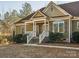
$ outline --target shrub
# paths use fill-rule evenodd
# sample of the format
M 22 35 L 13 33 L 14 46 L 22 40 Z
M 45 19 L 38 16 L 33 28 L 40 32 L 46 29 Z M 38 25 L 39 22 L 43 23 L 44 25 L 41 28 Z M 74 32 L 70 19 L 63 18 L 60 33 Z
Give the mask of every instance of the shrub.
M 8 41 L 13 42 L 13 36 L 9 36 L 7 37 Z
M 13 37 L 13 41 L 17 43 L 22 43 L 22 34 L 18 34 Z
M 14 36 L 13 37 L 13 41 L 17 43 L 26 43 L 27 41 L 27 34 L 22 35 L 24 34 L 18 34 Z
M 51 42 L 55 41 L 55 37 L 53 32 L 50 32 L 49 35 L 49 42 Z
M 22 37 L 23 43 L 27 43 L 27 34 L 24 34 Z
M 64 37 L 65 37 L 63 33 L 56 33 L 50 32 L 49 35 L 49 41 L 51 42 L 62 41 L 63 41 Z
M 73 42 L 79 43 L 79 32 L 73 32 L 72 34 L 72 38 Z

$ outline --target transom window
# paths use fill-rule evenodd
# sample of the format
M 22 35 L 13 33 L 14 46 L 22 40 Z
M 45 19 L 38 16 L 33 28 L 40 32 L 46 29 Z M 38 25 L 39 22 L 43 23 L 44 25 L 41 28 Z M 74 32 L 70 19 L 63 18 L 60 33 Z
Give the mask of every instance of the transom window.
M 64 33 L 64 29 L 65 31 L 64 26 L 64 21 L 56 21 L 54 22 L 53 23 L 53 32 L 59 32 Z

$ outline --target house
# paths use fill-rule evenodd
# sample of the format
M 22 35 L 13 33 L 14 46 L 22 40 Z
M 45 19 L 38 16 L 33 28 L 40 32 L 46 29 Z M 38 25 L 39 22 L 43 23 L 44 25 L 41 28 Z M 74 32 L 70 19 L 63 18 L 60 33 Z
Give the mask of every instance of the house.
M 48 5 L 32 13 L 26 17 L 22 19 L 15 23 L 15 33 L 18 34 L 23 34 L 21 33 L 25 34 L 28 33 L 29 35 L 27 37 L 27 43 L 29 43 L 32 39 L 34 37 L 38 37 L 38 39 L 37 39 L 39 42 L 40 44 L 44 39 L 44 38 L 49 36 L 49 32 L 55 32 L 66 33 L 67 34 L 66 37 L 65 43 L 66 42 L 70 43 L 71 42 L 72 32 L 79 31 L 79 1 L 75 2 L 74 2 L 63 4 L 58 5 L 51 1 Z

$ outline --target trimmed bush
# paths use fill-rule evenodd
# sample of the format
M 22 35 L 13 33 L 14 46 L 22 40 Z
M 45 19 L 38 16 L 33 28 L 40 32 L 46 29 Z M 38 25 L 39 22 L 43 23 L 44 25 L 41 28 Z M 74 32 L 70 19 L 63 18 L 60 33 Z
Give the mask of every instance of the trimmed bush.
M 24 41 L 21 42 L 26 43 L 27 43 L 27 34 L 25 34 L 22 36 L 22 40 Z
M 72 35 L 72 41 L 76 43 L 79 43 L 79 32 L 73 32 Z
M 49 35 L 49 41 L 52 42 L 56 42 L 63 41 L 64 37 L 65 37 L 63 33 L 56 33 L 50 32 Z
M 22 43 L 22 34 L 18 34 L 13 37 L 13 41 L 17 43 Z
M 55 37 L 53 32 L 50 32 L 49 35 L 49 42 L 54 42 L 55 41 Z
M 13 37 L 13 41 L 17 43 L 26 43 L 27 41 L 27 34 L 22 35 L 24 34 L 18 34 L 14 36 Z

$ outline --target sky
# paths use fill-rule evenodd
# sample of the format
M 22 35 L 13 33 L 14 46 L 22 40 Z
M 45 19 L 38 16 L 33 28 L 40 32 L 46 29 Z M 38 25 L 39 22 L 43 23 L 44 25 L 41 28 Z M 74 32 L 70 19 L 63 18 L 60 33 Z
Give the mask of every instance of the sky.
M 8 11 L 10 12 L 14 9 L 18 11 L 21 9 L 22 9 L 22 5 L 26 2 L 30 3 L 33 11 L 34 11 L 43 7 L 47 5 L 50 1 L 0 1 L 0 13 L 2 14 L 6 12 L 7 11 Z M 69 1 L 53 1 L 57 4 L 69 3 Z M 71 0 L 71 2 L 72 2 L 72 1 Z

